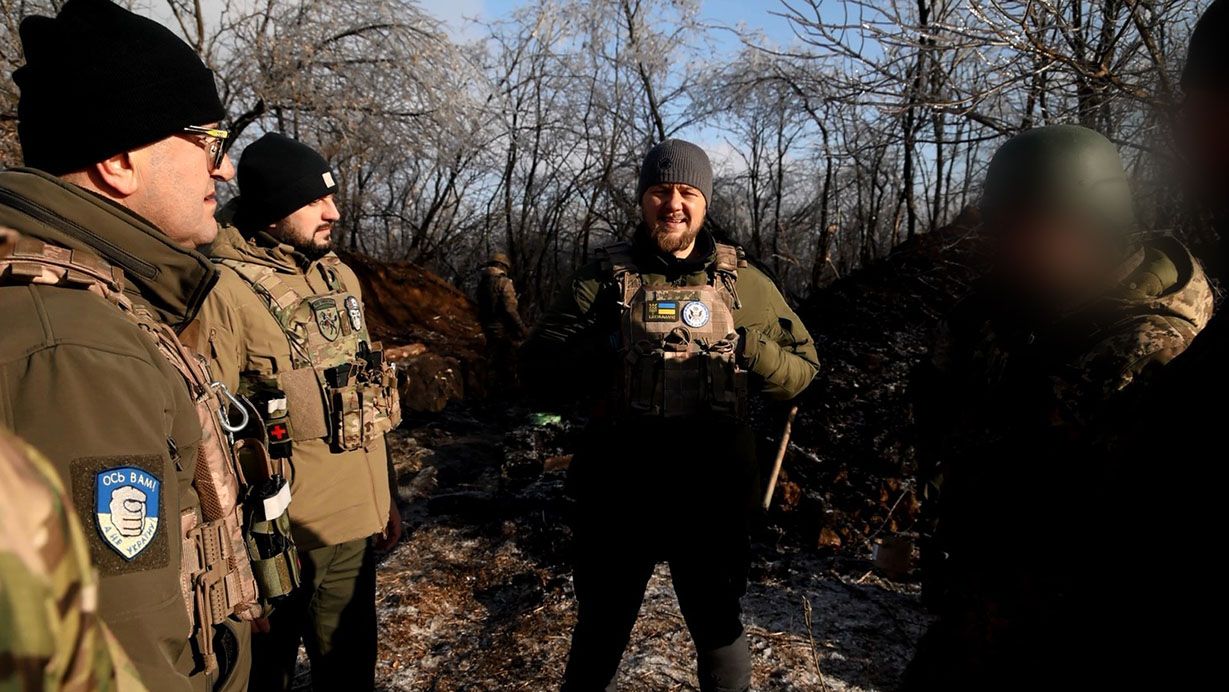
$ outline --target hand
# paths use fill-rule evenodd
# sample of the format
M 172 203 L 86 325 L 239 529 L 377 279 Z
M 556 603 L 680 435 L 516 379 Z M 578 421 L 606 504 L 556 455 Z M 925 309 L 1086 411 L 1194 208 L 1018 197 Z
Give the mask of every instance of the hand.
M 134 537 L 141 534 L 146 514 L 146 506 L 147 498 L 144 492 L 132 486 L 123 486 L 113 491 L 109 506 L 111 517 L 111 521 L 122 537 Z
M 268 617 L 261 617 L 252 621 L 251 626 L 253 633 L 266 634 L 270 632 L 270 621 Z
M 390 510 L 388 522 L 384 530 L 376 539 L 373 546 L 376 551 L 383 552 L 390 550 L 398 544 L 402 533 L 402 522 L 400 512 L 394 501 Z

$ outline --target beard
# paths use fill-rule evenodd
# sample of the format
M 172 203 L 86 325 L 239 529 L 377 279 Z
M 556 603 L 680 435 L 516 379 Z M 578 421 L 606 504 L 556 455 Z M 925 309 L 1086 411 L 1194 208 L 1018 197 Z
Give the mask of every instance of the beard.
M 690 226 L 684 231 L 680 233 L 671 233 L 664 223 L 654 223 L 649 228 L 650 236 L 660 251 L 666 254 L 673 254 L 686 249 L 694 242 L 700 232 L 700 226 Z
M 275 234 L 280 242 L 290 245 L 296 251 L 303 255 L 311 261 L 319 260 L 334 250 L 334 244 L 331 234 L 327 240 L 316 240 L 316 234 L 324 230 L 333 228 L 332 224 L 323 224 L 312 230 L 313 231 L 307 238 L 303 238 L 283 228 L 278 228 Z

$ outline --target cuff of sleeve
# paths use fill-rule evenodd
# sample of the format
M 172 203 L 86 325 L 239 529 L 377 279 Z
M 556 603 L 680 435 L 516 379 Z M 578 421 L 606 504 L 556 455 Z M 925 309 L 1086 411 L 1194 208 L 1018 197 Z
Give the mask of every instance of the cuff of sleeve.
M 766 336 L 757 330 L 749 328 L 743 328 L 739 330 L 742 338 L 741 343 L 740 350 L 744 366 L 747 370 L 753 370 L 758 358 L 765 340 Z

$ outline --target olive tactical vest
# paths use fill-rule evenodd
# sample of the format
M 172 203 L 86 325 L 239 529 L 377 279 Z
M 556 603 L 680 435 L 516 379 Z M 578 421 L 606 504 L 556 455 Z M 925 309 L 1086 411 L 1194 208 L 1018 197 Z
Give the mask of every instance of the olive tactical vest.
M 218 667 L 213 647 L 213 626 L 232 616 L 249 622 L 261 616 L 264 610 L 253 569 L 252 544 L 247 530 L 254 522 L 283 523 L 288 532 L 288 515 L 246 518 L 242 501 L 246 483 L 235 455 L 228 412 L 234 398 L 209 375 L 206 359 L 184 347 L 173 330 L 142 306 L 135 305 L 123 292 L 123 272 L 91 252 L 59 247 L 0 228 L 0 284 L 42 284 L 89 291 L 106 299 L 153 341 L 161 355 L 183 377 L 202 429 L 193 485 L 200 499 L 199 513 L 194 507 L 181 513 L 181 587 L 186 609 L 194 624 L 194 636 L 208 672 Z M 292 546 L 257 567 L 257 573 L 284 575 L 283 588 L 292 577 L 297 584 L 298 556 Z
M 740 420 L 746 415 L 747 373 L 737 363 L 738 338 L 733 312 L 740 307 L 735 289 L 738 269 L 746 264 L 736 247 L 718 244 L 707 284 L 690 286 L 646 285 L 634 261 L 631 243 L 621 242 L 599 250 L 605 271 L 616 281 L 620 294 L 620 348 L 623 356 L 615 407 L 625 415 L 670 417 L 714 414 Z
M 242 375 L 241 393 L 265 401 L 273 391 L 275 400 L 284 399 L 291 442 L 325 438 L 336 453 L 364 448 L 400 423 L 401 415 L 395 367 L 384 359 L 382 345 L 370 339 L 358 296 L 347 290 L 339 274 L 340 259 L 330 255 L 318 261 L 312 271 L 320 271 L 329 290 L 321 294 L 302 296 L 271 267 L 229 259 L 214 260 L 234 270 L 263 301 L 289 341 L 293 369 L 267 376 Z

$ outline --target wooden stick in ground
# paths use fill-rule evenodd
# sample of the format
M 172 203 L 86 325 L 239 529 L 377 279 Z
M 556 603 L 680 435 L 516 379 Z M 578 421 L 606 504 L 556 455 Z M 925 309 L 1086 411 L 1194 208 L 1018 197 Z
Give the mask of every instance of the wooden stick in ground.
M 762 506 L 766 512 L 770 507 L 786 453 L 788 449 L 794 421 L 798 412 L 798 405 L 794 404 L 788 412 L 771 473 L 768 483 Z

